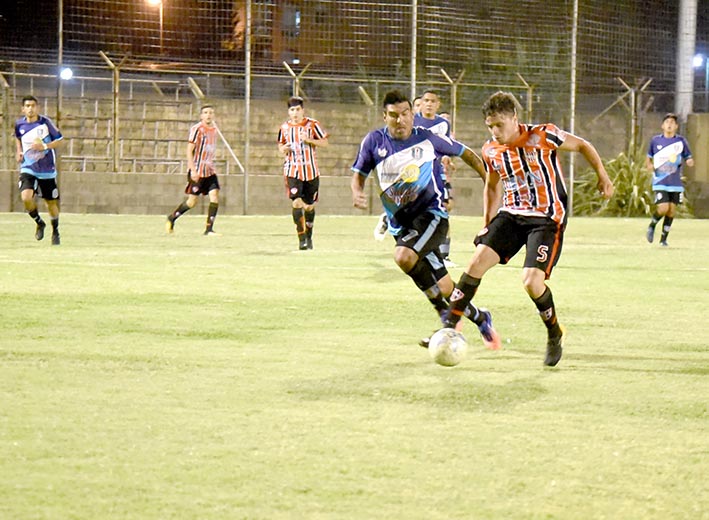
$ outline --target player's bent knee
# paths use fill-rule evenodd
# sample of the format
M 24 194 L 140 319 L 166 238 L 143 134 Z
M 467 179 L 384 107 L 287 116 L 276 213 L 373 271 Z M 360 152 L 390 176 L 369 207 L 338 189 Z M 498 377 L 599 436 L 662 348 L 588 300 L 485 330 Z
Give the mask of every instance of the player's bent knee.
M 394 256 L 394 261 L 403 271 L 407 273 L 413 269 L 416 264 L 419 260 L 418 256 L 411 250 L 407 248 L 400 247 L 395 249 Z
M 535 298 L 541 296 L 546 289 L 545 278 L 545 273 L 541 269 L 533 268 L 525 268 L 523 271 L 523 285 L 525 290 L 531 297 Z

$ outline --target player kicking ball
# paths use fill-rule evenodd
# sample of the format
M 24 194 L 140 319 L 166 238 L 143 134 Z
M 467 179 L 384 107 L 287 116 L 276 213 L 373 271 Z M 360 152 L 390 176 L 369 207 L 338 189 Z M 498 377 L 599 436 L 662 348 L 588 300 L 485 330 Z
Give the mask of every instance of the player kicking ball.
M 382 103 L 385 127 L 370 132 L 362 141 L 352 169 L 351 189 L 354 207 L 367 209 L 367 195 L 364 190 L 365 182 L 371 173 L 375 173 L 379 184 L 381 201 L 387 216 L 387 230 L 395 238 L 394 260 L 401 270 L 408 275 L 433 306 L 439 317 L 444 316 L 449 304 L 448 299 L 454 286 L 445 264 L 441 244 L 445 241 L 448 229 L 448 215 L 444 201 L 444 181 L 436 164 L 439 156 L 458 156 L 483 178 L 485 173 L 482 161 L 472 150 L 461 143 L 421 127 L 413 127 L 414 115 L 410 101 L 400 91 L 387 92 Z M 500 347 L 500 339 L 493 327 L 490 312 L 468 305 L 463 312 L 478 327 L 486 347 L 496 349 Z M 430 340 L 426 338 L 420 344 L 426 348 Z
M 544 365 L 553 367 L 561 360 L 565 332 L 563 327 L 559 324 L 551 290 L 546 283 L 560 256 L 567 217 L 567 199 L 558 151 L 563 150 L 581 153 L 598 175 L 598 189 L 606 199 L 612 196 L 614 187 L 594 146 L 586 140 L 563 131 L 553 124 L 520 124 L 517 115 L 519 103 L 511 93 L 497 91 L 483 104 L 482 111 L 486 125 L 492 136 L 482 147 L 482 156 L 487 174 L 484 190 L 484 226 L 475 239 L 476 249 L 470 262 L 450 297 L 450 306 L 442 319 L 444 327 L 454 328 L 466 311 L 480 284 L 485 273 L 496 264 L 506 264 L 522 247 L 526 249 L 523 272 L 523 282 L 525 290 L 534 303 L 547 330 L 548 337 Z

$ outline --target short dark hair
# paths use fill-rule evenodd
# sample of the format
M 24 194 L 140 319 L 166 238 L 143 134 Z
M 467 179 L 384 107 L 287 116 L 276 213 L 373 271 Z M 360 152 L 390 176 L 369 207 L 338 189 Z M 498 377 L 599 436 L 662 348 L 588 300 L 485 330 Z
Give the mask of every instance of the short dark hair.
M 514 115 L 521 106 L 513 94 L 509 92 L 497 91 L 488 98 L 482 106 L 482 113 L 485 118 L 494 114 L 507 114 Z
M 302 97 L 298 96 L 293 96 L 288 99 L 287 104 L 288 108 L 296 106 L 303 106 L 304 104 L 304 100 Z
M 386 93 L 383 99 L 382 108 L 386 109 L 388 105 L 396 104 L 404 102 L 408 103 L 410 108 L 412 108 L 412 105 L 408 97 L 398 90 L 393 90 Z
M 200 113 L 205 109 L 210 108 L 214 109 L 214 105 L 210 104 L 205 104 L 200 107 Z
M 669 118 L 674 119 L 675 123 L 678 123 L 678 115 L 675 113 L 670 112 L 665 114 L 662 121 L 663 122 Z
M 27 95 L 22 98 L 22 104 L 23 106 L 26 101 L 34 101 L 35 103 L 39 103 L 38 102 L 37 98 L 31 95 Z

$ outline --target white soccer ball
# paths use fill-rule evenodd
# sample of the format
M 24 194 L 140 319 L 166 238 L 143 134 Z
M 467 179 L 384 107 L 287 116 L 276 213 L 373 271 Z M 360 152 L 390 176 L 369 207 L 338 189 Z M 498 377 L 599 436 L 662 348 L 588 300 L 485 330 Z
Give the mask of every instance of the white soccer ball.
M 460 363 L 467 353 L 468 345 L 464 336 L 459 332 L 452 328 L 444 328 L 437 331 L 431 336 L 428 347 L 429 353 L 433 360 L 438 364 L 444 366 L 454 366 Z

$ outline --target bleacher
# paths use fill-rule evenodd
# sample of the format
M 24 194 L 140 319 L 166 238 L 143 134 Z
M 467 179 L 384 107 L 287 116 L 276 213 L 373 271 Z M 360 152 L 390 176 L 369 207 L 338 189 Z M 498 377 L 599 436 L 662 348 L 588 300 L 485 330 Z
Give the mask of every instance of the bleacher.
M 166 96 L 120 99 L 117 139 L 114 144 L 113 102 L 107 97 L 91 99 L 83 95 L 79 97 L 65 96 L 58 125 L 64 136 L 65 144 L 59 151 L 63 208 L 71 212 L 153 213 L 162 214 L 171 210 L 184 185 L 187 168 L 186 148 L 189 128 L 198 121 L 201 102 L 191 97 L 169 100 Z M 216 108 L 217 121 L 225 138 L 248 171 L 248 181 L 222 142 L 217 145 L 217 171 L 220 175 L 222 211 L 226 213 L 280 213 L 287 210 L 288 203 L 283 190 L 282 170 L 283 158 L 278 152 L 276 143 L 279 126 L 288 118 L 285 100 L 253 100 L 250 109 L 248 160 L 245 153 L 244 108 L 243 99 L 211 99 Z M 319 120 L 330 136 L 330 146 L 316 150 L 322 177 L 320 207 L 323 212 L 341 214 L 358 213 L 352 206 L 349 185 L 350 169 L 362 138 L 370 129 L 384 125 L 379 109 L 361 104 L 306 103 L 306 115 Z M 462 166 L 461 181 L 456 183 L 459 212 L 479 213 L 477 191 L 482 184 Z M 16 197 L 9 192 L 0 202 L 0 207 L 10 210 L 22 210 Z M 372 211 L 376 213 L 379 203 L 375 201 L 376 180 L 370 184 Z M 13 183 L 13 174 L 7 169 L 2 182 Z M 54 118 L 51 106 L 45 102 L 43 112 Z M 477 147 L 476 141 L 469 141 L 470 146 Z
M 117 171 L 124 173 L 153 173 L 184 174 L 186 170 L 186 141 L 189 128 L 198 121 L 199 101 L 130 100 L 120 102 L 119 137 L 117 144 Z M 68 172 L 103 172 L 114 171 L 112 100 L 65 99 L 60 128 L 67 142 L 61 151 L 62 170 Z M 307 107 L 309 114 L 319 119 L 325 128 L 332 136 L 330 147 L 318 150 L 322 173 L 328 175 L 347 175 L 360 140 L 369 129 L 368 118 L 356 117 L 340 108 L 325 108 Z M 276 139 L 279 125 L 287 118 L 287 112 L 282 103 L 262 102 L 252 104 L 250 152 L 251 171 L 259 176 L 281 174 L 282 158 L 277 152 Z M 241 102 L 227 100 L 217 102 L 217 121 L 225 137 L 243 164 L 243 107 Z M 219 173 L 227 175 L 241 173 L 224 145 L 219 143 L 217 164 Z

